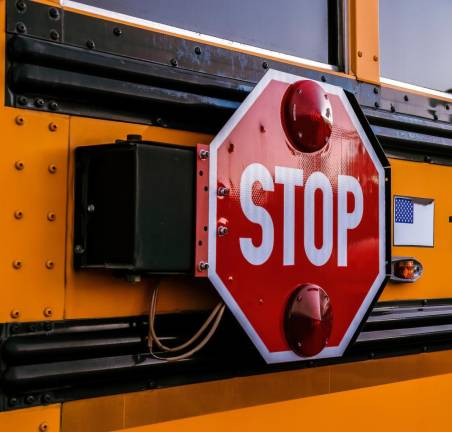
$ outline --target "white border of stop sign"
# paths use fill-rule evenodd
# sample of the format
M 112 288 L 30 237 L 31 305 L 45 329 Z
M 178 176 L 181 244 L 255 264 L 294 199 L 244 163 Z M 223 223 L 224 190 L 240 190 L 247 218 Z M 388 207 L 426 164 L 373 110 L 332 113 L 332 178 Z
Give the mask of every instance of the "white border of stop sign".
M 303 359 L 291 350 L 276 352 L 270 352 L 257 333 L 238 304 L 220 278 L 216 271 L 217 219 L 217 151 L 235 127 L 269 83 L 274 80 L 291 84 L 306 78 L 273 70 L 269 70 L 245 100 L 210 144 L 209 179 L 209 228 L 208 259 L 209 264 L 208 277 L 222 298 L 253 342 L 267 363 L 298 361 Z M 368 153 L 372 160 L 379 175 L 379 272 L 362 304 L 351 323 L 339 345 L 324 348 L 319 354 L 308 359 L 314 359 L 338 357 L 343 354 L 383 283 L 386 276 L 386 236 L 385 219 L 386 213 L 385 192 L 385 170 L 354 111 L 342 88 L 325 83 L 317 82 L 328 93 L 337 95 L 341 100 Z

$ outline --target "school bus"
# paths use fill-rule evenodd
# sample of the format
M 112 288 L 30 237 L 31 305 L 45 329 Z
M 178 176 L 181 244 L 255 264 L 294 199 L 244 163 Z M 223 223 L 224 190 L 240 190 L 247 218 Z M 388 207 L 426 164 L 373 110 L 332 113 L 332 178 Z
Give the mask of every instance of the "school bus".
M 5 0 L 0 2 L 1 87 L 1 193 L 0 312 L 1 332 L 0 430 L 53 432 L 130 431 L 286 430 L 312 428 L 319 430 L 445 430 L 448 426 L 452 379 L 452 291 L 448 269 L 452 255 L 452 144 L 449 27 L 452 5 L 446 0 L 343 0 L 221 1 Z M 280 71 L 343 88 L 353 94 L 391 164 L 391 259 L 389 280 L 356 339 L 340 358 L 266 365 L 206 278 L 194 278 L 194 190 L 186 180 L 194 165 L 193 155 L 163 166 L 184 192 L 169 198 L 162 182 L 134 184 L 130 159 L 122 155 L 110 163 L 108 182 L 95 156 L 88 162 L 97 169 L 93 174 L 85 170 L 84 149 L 124 143 L 158 143 L 158 148 L 195 149 L 197 144 L 208 145 L 269 69 Z M 149 226 L 159 221 L 159 208 L 170 209 L 175 224 L 155 241 L 156 271 L 141 272 L 134 240 L 141 237 L 129 218 L 139 218 L 132 195 L 152 187 L 153 204 L 144 210 Z M 104 212 L 86 195 L 83 181 L 96 185 L 95 197 L 113 204 Z M 199 330 L 208 317 L 212 331 L 199 344 Z M 173 353 L 174 345 L 185 348 Z

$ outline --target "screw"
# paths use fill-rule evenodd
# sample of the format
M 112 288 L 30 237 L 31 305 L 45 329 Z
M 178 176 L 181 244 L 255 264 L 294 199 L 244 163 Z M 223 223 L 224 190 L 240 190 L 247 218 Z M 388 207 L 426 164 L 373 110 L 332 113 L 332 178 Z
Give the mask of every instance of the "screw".
M 48 124 L 50 125 L 48 126 L 50 131 L 53 132 L 57 131 L 58 127 L 58 125 L 56 123 L 52 122 Z
M 87 48 L 92 49 L 96 48 L 95 47 L 95 42 L 92 40 L 88 40 L 86 43 Z
M 25 166 L 23 161 L 18 160 L 18 161 L 15 162 L 15 166 L 16 170 L 20 171 L 24 169 Z
M 18 11 L 23 13 L 24 12 L 26 11 L 27 7 L 26 3 L 23 1 L 21 0 L 16 3 L 16 7 Z
M 51 317 L 53 314 L 53 310 L 51 308 L 47 307 L 43 309 L 43 315 L 46 317 Z
M 19 104 L 25 106 L 23 105 L 27 105 L 28 101 L 26 97 L 24 96 L 19 96 L 17 99 L 17 100 Z
M 45 264 L 46 268 L 50 270 L 52 270 L 55 266 L 54 262 L 51 260 L 47 260 Z
M 208 158 L 209 156 L 209 152 L 210 151 L 206 150 L 203 149 L 199 151 L 199 158 L 202 160 L 204 160 Z
M 196 55 L 200 55 L 202 52 L 200 47 L 198 46 L 196 46 L 194 50 L 194 51 Z
M 11 310 L 10 314 L 11 318 L 16 319 L 20 317 L 20 312 L 18 310 L 14 309 L 12 310 Z
M 265 69 L 269 69 L 269 65 L 267 61 L 265 61 L 262 63 L 262 67 Z
M 49 32 L 49 34 L 50 38 L 55 41 L 59 39 L 60 36 L 58 31 L 57 31 L 53 29 Z
M 206 262 L 201 261 L 200 263 L 199 261 L 198 267 L 199 271 L 204 271 L 208 270 L 209 266 L 210 265 Z
M 14 217 L 19 220 L 20 219 L 24 218 L 23 217 L 23 212 L 20 210 L 16 210 L 14 213 Z
M 218 227 L 217 232 L 219 236 L 224 236 L 228 234 L 229 230 L 226 226 L 221 225 L 221 226 Z
M 50 18 L 55 19 L 55 20 L 59 19 L 60 15 L 58 9 L 54 8 L 50 8 L 49 10 L 49 14 Z
M 94 204 L 91 204 L 87 206 L 87 210 L 89 213 L 93 213 L 95 211 L 95 207 Z
M 24 117 L 20 116 L 16 116 L 15 121 L 16 124 L 20 126 L 22 126 L 25 122 Z
M 35 99 L 35 103 L 34 101 L 35 106 L 40 108 L 44 106 L 45 104 L 45 103 L 44 99 L 40 98 Z
M 48 105 L 50 110 L 54 111 L 58 110 L 59 107 L 57 102 L 56 101 L 52 101 L 48 103 L 50 104 Z
M 373 57 L 373 61 L 376 62 L 377 62 L 379 58 L 377 57 L 379 56 L 375 55 Z
M 362 51 L 358 51 L 357 53 L 358 57 L 362 58 L 361 57 L 363 56 L 363 52 Z
M 219 187 L 217 193 L 220 196 L 228 196 L 230 192 L 230 189 L 226 187 Z
M 16 28 L 19 33 L 25 33 L 27 29 L 26 28 L 25 24 L 23 22 L 19 22 L 16 24 Z
M 50 164 L 48 167 L 48 169 L 49 173 L 53 174 L 56 173 L 57 169 L 56 165 L 54 164 Z
M 25 403 L 28 404 L 33 404 L 35 401 L 35 397 L 33 395 L 29 395 L 25 397 Z
M 8 401 L 9 406 L 16 406 L 18 403 L 19 402 L 17 398 L 13 397 L 11 397 Z
M 47 214 L 47 218 L 49 222 L 50 221 L 52 222 L 56 220 L 56 214 L 54 212 L 50 212 Z
M 85 252 L 84 248 L 80 245 L 76 245 L 74 248 L 74 252 L 79 255 L 84 253 Z
M 118 37 L 122 35 L 122 33 L 123 33 L 121 28 L 117 27 L 116 26 L 113 30 L 113 34 L 116 36 L 118 36 Z

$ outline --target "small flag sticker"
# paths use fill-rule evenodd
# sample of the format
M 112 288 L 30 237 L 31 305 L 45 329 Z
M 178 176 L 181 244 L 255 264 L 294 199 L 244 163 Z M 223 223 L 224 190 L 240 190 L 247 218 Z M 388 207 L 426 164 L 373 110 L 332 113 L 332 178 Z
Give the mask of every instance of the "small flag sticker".
M 413 200 L 408 198 L 396 197 L 395 200 L 395 223 L 413 224 L 414 220 L 414 204 Z

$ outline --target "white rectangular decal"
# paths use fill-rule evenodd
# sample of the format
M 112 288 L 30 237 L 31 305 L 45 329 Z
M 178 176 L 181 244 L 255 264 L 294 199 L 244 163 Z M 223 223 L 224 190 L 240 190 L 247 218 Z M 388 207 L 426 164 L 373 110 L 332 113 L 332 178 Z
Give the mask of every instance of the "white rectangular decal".
M 394 196 L 394 246 L 421 246 L 434 247 L 434 199 L 398 196 Z

